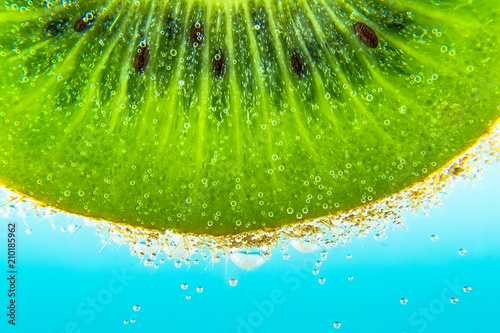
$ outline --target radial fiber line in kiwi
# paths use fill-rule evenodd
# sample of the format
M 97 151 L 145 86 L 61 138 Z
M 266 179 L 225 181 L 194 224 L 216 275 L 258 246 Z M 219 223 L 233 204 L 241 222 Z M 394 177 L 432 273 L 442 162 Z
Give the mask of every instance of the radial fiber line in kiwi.
M 260 102 L 262 115 L 260 123 L 259 126 L 262 127 L 260 124 L 265 124 L 270 118 L 269 111 L 271 107 L 271 97 L 263 84 L 264 78 L 261 73 L 260 69 L 264 67 L 264 65 L 261 60 L 263 55 L 262 54 L 258 47 L 253 28 L 252 20 L 250 16 L 248 5 L 242 3 L 245 19 L 245 25 L 247 34 L 250 42 L 249 43 L 250 53 L 254 55 L 252 61 L 252 72 L 256 79 L 257 87 L 258 91 L 261 96 Z M 273 148 L 273 144 L 276 140 L 272 132 L 264 130 L 264 134 L 266 143 L 267 161 L 268 161 L 269 156 L 274 156 L 276 153 Z M 276 175 L 272 175 L 273 186 L 276 186 Z M 276 167 L 275 161 L 271 160 L 270 162 L 273 169 L 277 168 Z M 228 21 L 228 23 L 232 21 Z
M 186 49 L 193 46 L 184 41 L 189 40 L 188 37 L 192 27 L 196 22 L 190 22 L 189 18 L 192 12 L 193 1 L 189 1 L 186 10 L 186 14 L 183 19 L 182 28 L 183 33 L 179 36 L 181 41 L 180 49 L 177 53 L 177 60 L 173 70 L 174 75 L 168 85 L 166 91 L 171 92 L 179 89 L 179 85 L 181 80 L 181 76 L 184 75 L 185 71 L 182 64 L 182 58 L 186 53 Z M 171 94 L 167 98 L 167 103 L 165 109 L 169 114 L 170 118 L 163 136 L 160 142 L 160 151 L 165 151 L 166 145 L 171 134 L 172 126 L 174 122 L 173 120 L 177 120 L 178 108 L 177 102 L 178 94 Z
M 159 7 L 161 6 L 156 4 L 157 1 L 152 1 L 151 7 L 149 13 L 148 19 L 143 32 L 143 37 L 140 45 L 139 45 L 141 52 L 146 52 L 148 70 L 145 76 L 150 73 L 154 76 L 158 71 L 159 63 L 158 54 L 154 59 L 150 59 L 149 54 L 153 52 L 149 50 L 150 47 L 155 48 L 160 45 L 160 38 L 161 36 L 160 31 L 162 28 L 162 22 L 164 22 L 164 11 L 161 12 L 158 22 L 154 22 L 154 27 L 152 24 L 153 13 L 160 12 Z M 147 111 L 142 113 L 138 125 L 138 138 L 146 138 L 148 129 L 153 122 L 157 111 L 156 105 L 158 101 L 157 95 L 159 87 L 156 80 L 148 80 L 146 81 L 147 87 L 146 89 L 147 93 L 146 101 L 144 103 L 144 109 Z M 153 29 L 153 33 L 150 33 L 150 29 Z M 141 46 L 143 42 L 146 46 Z M 152 34 L 151 38 L 147 37 Z M 145 78 L 140 79 L 146 80 Z
M 174 66 L 168 65 L 167 66 L 169 73 L 173 73 L 169 81 L 164 83 L 166 86 L 165 90 L 167 93 L 163 96 L 159 97 L 158 105 L 165 105 L 162 112 L 165 112 L 165 119 L 168 119 L 167 124 L 163 124 L 161 119 L 159 116 L 158 125 L 166 125 L 159 139 L 159 152 L 166 153 L 165 146 L 171 137 L 171 131 L 174 120 L 177 120 L 178 111 L 176 103 L 177 99 L 177 94 L 170 93 L 178 88 L 176 86 L 180 80 L 180 76 L 185 72 L 181 70 L 181 66 L 180 57 L 185 53 L 186 43 L 182 42 L 186 39 L 186 32 L 181 36 L 179 36 L 179 31 L 177 31 L 178 17 L 182 18 L 184 23 L 182 23 L 183 31 L 186 31 L 190 12 L 192 3 L 191 2 L 186 10 L 186 14 L 183 18 L 181 14 L 183 10 L 181 2 L 177 2 L 171 18 L 167 23 L 167 29 L 166 33 L 167 45 L 171 48 L 169 53 L 173 57 L 177 57 Z M 176 40 L 173 38 L 178 38 L 178 45 L 179 51 L 174 48 Z M 166 8 L 167 12 L 170 9 Z
M 252 139 L 247 132 L 251 125 L 243 120 L 249 111 L 245 110 L 245 105 L 241 103 L 242 97 L 246 91 L 255 89 L 250 82 L 240 82 L 240 78 L 245 76 L 245 73 L 237 66 L 241 63 L 250 68 L 244 68 L 249 71 L 254 70 L 251 64 L 246 65 L 250 59 L 243 58 L 241 55 L 245 50 L 239 46 L 243 44 L 241 37 L 247 26 L 241 24 L 241 14 L 244 10 L 241 3 L 233 10 L 226 2 L 220 10 L 221 12 L 219 17 L 222 27 L 221 33 L 223 33 L 225 58 L 224 62 L 228 62 L 227 71 L 219 81 L 223 80 L 227 86 L 232 92 L 228 104 L 231 111 L 231 116 L 230 121 L 234 130 L 234 138 L 232 148 L 234 152 L 236 163 L 234 174 L 238 177 L 234 180 L 233 195 L 229 204 L 235 212 L 240 211 L 240 204 L 246 201 L 249 194 L 248 188 L 241 185 L 239 177 L 244 176 L 247 172 L 244 167 L 247 162 L 247 153 L 252 147 Z M 242 224 L 241 218 L 236 217 L 234 222 L 236 227 Z M 276 179 L 273 177 L 272 181 L 274 186 L 276 183 Z M 271 149 L 270 143 L 265 149 Z M 232 28 L 238 26 L 238 30 Z M 263 100 L 268 97 L 262 97 Z
M 128 43 L 128 47 L 124 48 L 122 56 L 121 68 L 123 69 L 120 74 L 119 79 L 121 86 L 114 98 L 116 100 L 115 107 L 112 113 L 109 128 L 109 132 L 113 132 L 120 121 L 119 118 L 121 114 L 120 109 L 123 109 L 119 105 L 126 105 L 128 99 L 127 94 L 128 82 L 127 78 L 128 74 L 128 69 L 131 67 L 130 62 L 135 56 L 135 51 L 137 47 L 136 37 L 138 32 L 138 21 L 140 21 L 140 7 L 135 7 L 132 14 L 126 15 L 126 22 L 130 22 L 130 27 L 132 30 L 132 36 L 135 36 Z
M 28 21 L 35 20 L 42 16 L 47 16 L 51 14 L 57 13 L 64 10 L 64 8 L 59 8 L 59 10 L 54 11 L 54 9 L 46 8 L 38 8 L 34 10 L 27 10 L 21 11 L 20 8 L 26 8 L 26 7 L 18 5 L 11 1 L 10 10 L 0 13 L 0 24 L 8 22 L 10 23 L 17 22 L 19 23 Z
M 394 50 L 398 50 L 406 55 L 410 56 L 420 63 L 424 63 L 429 65 L 436 69 L 441 69 L 452 70 L 452 68 L 446 65 L 439 62 L 433 57 L 427 56 L 427 55 L 417 51 L 418 50 L 413 50 L 407 46 L 405 42 L 397 38 L 393 37 L 389 37 L 389 38 L 385 40 Z M 386 37 L 385 36 L 382 31 L 382 36 Z
M 213 90 L 213 83 L 208 76 L 213 74 L 209 71 L 210 65 L 210 51 L 212 46 L 211 42 L 212 28 L 211 13 L 212 15 L 212 6 L 210 1 L 206 5 L 206 10 L 205 17 L 201 23 L 203 26 L 203 44 L 200 45 L 202 58 L 201 62 L 202 62 L 198 75 L 200 77 L 197 89 L 197 94 L 199 97 L 200 111 L 198 114 L 198 129 L 197 127 L 198 137 L 196 151 L 197 162 L 196 169 L 198 173 L 201 172 L 206 155 L 204 137 L 207 131 L 207 116 L 208 106 L 212 97 L 210 94 Z
M 230 88 L 232 91 L 230 99 L 230 104 L 235 121 L 235 136 L 236 138 L 234 146 L 236 153 L 237 162 L 238 166 L 241 166 L 244 162 L 242 155 L 243 143 L 241 129 L 242 118 L 244 110 L 241 108 L 238 100 L 242 94 L 241 91 L 242 90 L 239 82 L 237 79 L 236 66 L 233 66 L 230 61 L 228 77 L 230 84 Z M 228 59 L 236 59 L 235 52 L 234 38 L 231 25 L 228 23 L 233 22 L 229 5 L 226 3 L 222 9 L 219 17 L 224 17 L 226 21 L 225 24 L 225 41 L 228 49 L 227 53 Z M 238 168 L 237 174 L 241 174 L 241 167 Z M 220 18 L 217 23 L 220 24 L 221 20 Z
M 463 8 L 459 7 L 471 7 L 466 5 L 456 3 L 456 1 L 433 3 L 432 6 L 422 6 L 417 2 L 405 0 L 401 5 L 413 15 L 415 13 L 424 15 L 428 18 L 440 22 L 446 22 L 452 17 L 461 21 L 461 24 L 456 28 L 463 31 L 466 26 L 478 27 L 476 26 L 485 22 L 478 21 L 476 16 L 472 15 L 462 15 L 465 14 L 470 14 L 467 9 L 463 14 L 459 11 Z M 447 10 L 442 10 L 445 6 L 449 6 Z M 449 14 L 453 13 L 453 15 Z
M 311 142 L 311 138 L 310 138 L 303 120 L 299 114 L 300 105 L 297 102 L 294 95 L 288 89 L 285 93 L 291 110 L 294 109 L 298 112 L 293 112 L 296 128 L 301 136 L 306 142 L 309 153 L 312 159 L 317 163 L 320 159 L 315 150 Z M 282 50 L 284 49 L 276 34 L 271 34 L 270 38 L 272 41 L 278 61 L 280 72 L 286 82 L 290 82 L 291 79 L 288 73 L 288 67 L 284 58 Z M 264 0 L 266 4 L 266 12 L 269 19 L 269 25 L 270 31 L 276 31 L 277 29 L 275 24 L 276 20 L 273 13 L 273 8 L 269 0 Z

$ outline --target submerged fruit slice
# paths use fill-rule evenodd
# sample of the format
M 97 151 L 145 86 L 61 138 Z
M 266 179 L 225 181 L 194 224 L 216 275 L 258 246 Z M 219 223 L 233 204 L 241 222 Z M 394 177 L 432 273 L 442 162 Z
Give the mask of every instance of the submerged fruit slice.
M 141 1 L 109 0 L 30 2 L 14 0 L 0 10 L 0 183 L 49 206 L 77 214 L 150 229 L 219 235 L 276 227 L 333 214 L 383 199 L 423 180 L 472 145 L 491 128 L 500 115 L 498 36 L 500 7 L 491 0 L 419 1 L 402 0 L 242 1 Z

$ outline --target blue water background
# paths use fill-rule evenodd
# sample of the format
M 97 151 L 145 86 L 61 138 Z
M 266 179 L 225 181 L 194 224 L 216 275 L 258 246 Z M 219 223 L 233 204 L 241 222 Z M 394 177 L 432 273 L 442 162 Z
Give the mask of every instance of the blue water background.
M 448 332 L 500 332 L 498 320 L 500 313 L 500 166 L 493 166 L 482 175 L 483 180 L 456 185 L 442 207 L 429 211 L 431 217 L 408 215 L 407 230 L 387 231 L 387 239 L 377 241 L 371 236 L 363 240 L 355 239 L 344 247 L 330 248 L 328 258 L 319 268 L 314 265 L 320 258 L 320 251 L 308 254 L 290 250 L 291 259 L 285 261 L 279 249 L 273 250 L 273 258 L 255 271 L 244 271 L 223 258 L 220 263 L 213 265 L 207 261 L 175 268 L 173 261 L 166 261 L 157 268 L 144 266 L 144 262 L 130 254 L 129 246 L 103 245 L 94 228 L 83 227 L 73 234 L 59 231 L 59 227 L 71 224 L 67 218 L 56 217 L 57 228 L 51 227 L 50 222 L 31 218 L 25 221 L 33 233 L 27 235 L 22 218 L 15 216 L 1 219 L 0 239 L 2 251 L 6 253 L 6 223 L 15 221 L 17 225 L 17 315 L 15 328 L 7 324 L 7 280 L 3 277 L 0 286 L 1 315 L 0 332 L 74 333 L 87 332 L 225 332 L 229 333 L 306 332 L 395 332 L 399 333 Z M 7 254 L 2 254 L 2 275 L 7 276 Z M 232 278 L 239 280 L 237 287 L 230 287 L 228 281 Z M 468 295 L 461 289 L 467 285 L 473 289 Z M 462 247 L 468 251 L 464 257 L 457 253 Z M 431 234 L 439 235 L 439 241 L 430 241 Z M 408 298 L 408 305 L 401 305 L 400 298 Z M 452 296 L 460 299 L 458 304 L 450 303 Z M 310 273 L 316 268 L 320 270 L 319 276 Z M 326 278 L 325 284 L 320 284 L 317 278 Z M 133 305 L 140 305 L 140 311 L 133 311 Z M 340 329 L 333 328 L 336 321 L 342 325 Z M 188 285 L 187 291 L 180 288 L 183 283 Z M 195 290 L 200 286 L 204 288 L 201 294 Z

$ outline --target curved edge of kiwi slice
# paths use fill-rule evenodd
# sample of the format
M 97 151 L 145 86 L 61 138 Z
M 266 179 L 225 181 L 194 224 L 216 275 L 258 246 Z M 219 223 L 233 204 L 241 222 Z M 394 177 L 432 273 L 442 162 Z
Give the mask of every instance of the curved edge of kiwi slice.
M 15 208 L 20 203 L 33 209 L 48 208 L 51 212 L 64 213 L 70 216 L 84 218 L 86 225 L 102 227 L 113 243 L 130 245 L 132 252 L 137 247 L 146 247 L 149 254 L 163 252 L 177 259 L 187 259 L 198 250 L 211 255 L 214 262 L 219 262 L 220 254 L 227 255 L 240 267 L 250 269 L 260 266 L 263 262 L 245 261 L 245 257 L 232 258 L 234 253 L 247 254 L 256 249 L 266 258 L 270 256 L 270 252 L 280 244 L 286 248 L 289 244 L 299 252 L 312 252 L 321 248 L 329 248 L 350 242 L 352 237 L 364 238 L 372 231 L 376 239 L 382 239 L 388 227 L 404 227 L 404 212 L 417 213 L 420 208 L 430 209 L 441 204 L 441 199 L 447 194 L 446 189 L 458 180 L 471 180 L 476 178 L 477 173 L 483 170 L 482 166 L 500 162 L 500 119 L 497 119 L 490 129 L 471 146 L 441 168 L 430 175 L 421 182 L 415 184 L 399 192 L 369 204 L 339 212 L 319 218 L 306 220 L 276 228 L 264 228 L 260 230 L 217 236 L 208 234 L 178 233 L 172 230 L 162 232 L 141 227 L 99 220 L 67 212 L 48 206 L 29 197 L 6 188 L 1 184 L 8 192 L 8 202 L 0 205 L 0 209 L 8 205 Z

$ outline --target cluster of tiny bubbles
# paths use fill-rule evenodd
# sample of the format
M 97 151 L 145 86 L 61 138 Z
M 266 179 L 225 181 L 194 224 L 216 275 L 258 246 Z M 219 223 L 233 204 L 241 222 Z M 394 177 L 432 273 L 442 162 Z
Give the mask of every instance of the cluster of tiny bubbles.
M 466 250 L 462 248 L 463 249 L 461 249 L 458 251 L 459 255 L 464 256 L 468 253 L 467 252 Z
M 440 238 L 436 235 L 431 235 L 430 239 L 435 242 L 436 241 Z
M 229 284 L 231 287 L 235 287 L 236 286 L 238 282 L 236 278 L 233 278 L 229 280 Z
M 333 325 L 334 328 L 339 329 L 341 328 L 341 323 L 339 322 L 335 322 Z
M 407 305 L 408 303 L 408 299 L 404 298 L 402 298 L 401 297 L 400 302 L 402 305 Z
M 453 304 L 457 304 L 459 303 L 459 299 L 455 297 L 452 297 L 450 300 L 451 303 Z

